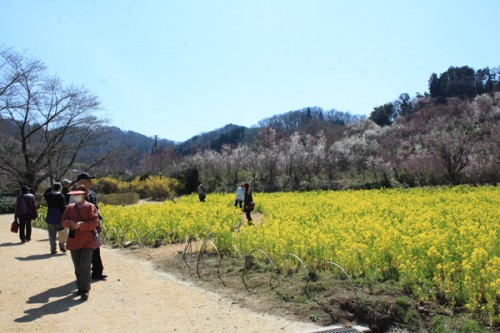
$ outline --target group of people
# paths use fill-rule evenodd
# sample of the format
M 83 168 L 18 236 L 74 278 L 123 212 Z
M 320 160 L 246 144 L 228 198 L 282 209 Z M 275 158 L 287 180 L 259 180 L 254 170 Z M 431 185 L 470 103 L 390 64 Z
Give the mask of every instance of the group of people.
M 251 216 L 251 211 L 253 211 L 255 206 L 253 199 L 252 193 L 248 183 L 244 181 L 236 190 L 235 207 L 238 207 L 244 211 L 249 225 L 253 225 L 253 220 Z
M 51 254 L 57 254 L 57 240 L 60 251 L 64 253 L 70 251 L 75 270 L 76 280 L 79 295 L 82 301 L 86 301 L 89 295 L 91 280 L 104 280 L 108 277 L 103 274 L 103 266 L 100 254 L 100 244 L 99 233 L 101 229 L 102 218 L 100 214 L 96 194 L 91 189 L 94 176 L 85 172 L 80 174 L 74 182 L 66 179 L 55 183 L 43 193 L 47 204 L 47 211 L 46 220 Z M 30 193 L 30 188 L 22 185 L 21 192 L 17 199 L 15 209 L 15 219 L 19 224 L 19 237 L 22 244 L 31 241 L 31 222 L 38 217 L 38 210 L 35 196 Z M 238 207 L 244 211 L 249 225 L 253 225 L 251 213 L 255 206 L 249 184 L 245 181 L 237 188 L 234 207 Z M 198 189 L 200 202 L 205 202 L 206 195 L 204 186 L 200 183 Z
M 91 280 L 104 280 L 108 277 L 103 274 L 103 266 L 100 251 L 101 242 L 99 236 L 101 229 L 102 218 L 100 214 L 96 194 L 91 189 L 94 176 L 85 172 L 78 175 L 77 179 L 73 182 L 66 179 L 55 183 L 43 193 L 47 204 L 47 213 L 46 217 L 51 255 L 57 253 L 56 239 L 58 240 L 59 250 L 63 252 L 70 251 L 75 270 L 77 289 L 77 293 L 82 301 L 86 301 L 89 295 Z M 39 217 L 35 195 L 29 193 L 30 187 L 23 186 L 16 202 L 15 213 L 15 219 L 19 224 L 19 236 L 22 244 L 31 241 L 31 221 Z
M 243 182 L 236 190 L 236 194 L 234 207 L 238 207 L 244 211 L 249 225 L 253 225 L 253 220 L 251 216 L 251 211 L 253 211 L 255 206 L 249 184 L 247 182 Z M 200 202 L 205 202 L 206 196 L 204 185 L 201 181 L 198 187 L 198 193 Z

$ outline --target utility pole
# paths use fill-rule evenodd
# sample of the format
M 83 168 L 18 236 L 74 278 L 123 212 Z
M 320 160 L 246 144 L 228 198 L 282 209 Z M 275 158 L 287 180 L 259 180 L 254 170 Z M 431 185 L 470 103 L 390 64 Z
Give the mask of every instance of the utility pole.
M 154 154 L 158 153 L 158 147 L 157 143 L 158 137 L 159 136 L 155 135 L 155 141 L 151 151 L 151 156 L 156 155 Z

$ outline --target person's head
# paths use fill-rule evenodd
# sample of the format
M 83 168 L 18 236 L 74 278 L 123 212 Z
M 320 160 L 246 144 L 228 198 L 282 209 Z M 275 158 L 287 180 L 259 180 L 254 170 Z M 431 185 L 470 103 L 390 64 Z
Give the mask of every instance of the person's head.
M 61 182 L 63 187 L 67 188 L 71 185 L 71 181 L 67 179 L 63 179 Z
M 91 188 L 92 184 L 92 179 L 95 179 L 96 177 L 91 175 L 88 173 L 84 172 L 84 173 L 79 174 L 76 180 L 76 182 L 81 185 L 82 185 L 88 189 Z
M 78 186 L 74 189 L 67 193 L 72 196 L 71 197 L 72 200 L 79 204 L 84 202 L 85 200 L 85 198 L 88 192 L 87 188 L 85 186 L 79 185 L 81 186 Z
M 246 189 L 250 188 L 249 187 L 249 185 L 246 181 L 244 184 L 243 182 L 243 187 Z
M 26 194 L 29 193 L 30 189 L 28 186 L 24 185 L 21 187 L 21 192 L 22 194 Z
M 62 184 L 58 182 L 55 182 L 52 187 L 53 190 L 56 191 L 60 191 L 62 188 Z

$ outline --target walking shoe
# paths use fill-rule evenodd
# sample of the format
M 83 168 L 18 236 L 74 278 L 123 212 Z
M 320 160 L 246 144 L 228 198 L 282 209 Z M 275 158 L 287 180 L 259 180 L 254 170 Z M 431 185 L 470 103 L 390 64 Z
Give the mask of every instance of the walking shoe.
M 57 251 L 55 250 L 50 252 L 52 253 L 50 254 L 57 254 Z
M 81 292 L 80 296 L 80 298 L 81 296 L 80 301 L 84 302 L 82 301 L 87 301 L 89 296 L 89 293 L 87 292 Z
M 100 275 L 98 276 L 92 276 L 92 279 L 95 280 L 106 280 L 107 276 L 108 275 Z
M 61 248 L 60 251 L 62 252 L 66 252 L 68 251 L 64 248 Z

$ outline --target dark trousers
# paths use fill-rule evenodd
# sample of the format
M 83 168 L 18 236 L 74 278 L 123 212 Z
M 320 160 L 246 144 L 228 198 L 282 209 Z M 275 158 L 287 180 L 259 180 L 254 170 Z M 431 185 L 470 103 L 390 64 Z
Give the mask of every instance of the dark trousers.
M 251 210 L 246 208 L 245 206 L 245 211 L 246 217 L 249 222 L 252 221 L 251 214 L 250 215 L 251 211 Z
M 32 218 L 31 214 L 24 214 L 19 216 L 18 215 L 19 227 L 19 237 L 21 241 L 22 242 L 29 241 L 31 240 L 32 226 Z
M 235 200 L 235 207 L 237 207 L 239 203 L 239 209 L 240 208 L 242 208 L 243 201 L 241 200 Z
M 102 276 L 103 268 L 103 266 L 100 254 L 100 249 L 99 247 L 93 250 L 92 259 L 92 277 L 98 277 Z
M 71 255 L 75 270 L 76 281 L 78 290 L 81 291 L 87 292 L 90 290 L 91 276 L 91 265 L 93 252 L 93 248 L 81 248 L 83 249 L 71 250 Z

